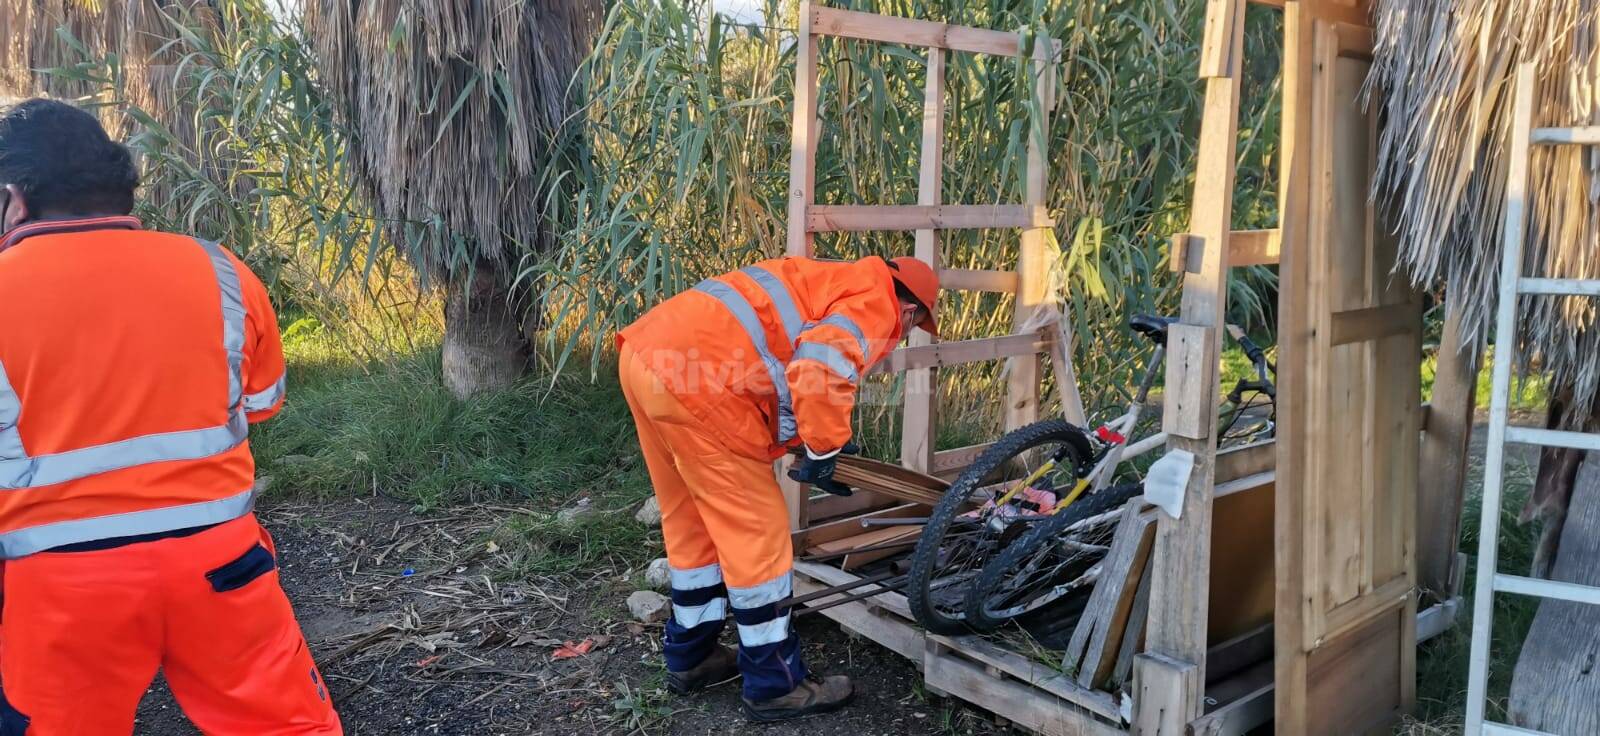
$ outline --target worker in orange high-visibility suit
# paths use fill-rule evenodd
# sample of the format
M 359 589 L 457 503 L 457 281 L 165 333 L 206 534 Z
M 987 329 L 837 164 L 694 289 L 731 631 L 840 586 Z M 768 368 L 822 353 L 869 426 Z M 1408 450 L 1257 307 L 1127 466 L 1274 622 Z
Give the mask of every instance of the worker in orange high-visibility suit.
M 854 693 L 848 677 L 811 677 L 801 658 L 785 601 L 792 596 L 789 512 L 773 471 L 773 462 L 791 448 L 804 447 L 804 455 L 789 472 L 792 478 L 838 494 L 851 492 L 832 478 L 837 453 L 850 451 L 850 421 L 860 379 L 916 326 L 936 334 L 933 312 L 939 287 L 936 274 L 923 260 L 870 258 L 848 263 L 795 258 L 768 261 L 708 280 L 662 303 L 618 335 L 621 380 L 659 504 L 671 576 L 672 616 L 667 625 L 664 647 L 672 690 L 686 694 L 743 673 L 744 710 L 752 720 L 771 721 L 833 710 L 846 704 Z M 737 655 L 717 643 L 730 602 L 741 645 Z
M 29 100 L 0 116 L 0 559 L 5 560 L 3 640 L 0 644 L 0 735 L 96 736 L 132 733 L 137 704 L 160 668 L 184 712 L 207 735 L 340 735 L 342 728 L 277 577 L 274 547 L 252 513 L 254 473 L 247 428 L 278 413 L 284 399 L 284 363 L 277 322 L 265 288 L 241 260 L 216 243 L 141 229 L 130 213 L 137 176 L 126 148 L 109 139 L 93 116 L 60 102 Z

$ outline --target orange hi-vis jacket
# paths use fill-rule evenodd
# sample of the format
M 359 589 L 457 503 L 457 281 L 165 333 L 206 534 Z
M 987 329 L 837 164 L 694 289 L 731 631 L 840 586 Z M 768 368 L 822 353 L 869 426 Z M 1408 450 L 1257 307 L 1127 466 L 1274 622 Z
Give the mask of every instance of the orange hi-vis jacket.
M 264 286 L 242 262 L 219 245 L 182 236 L 141 230 L 133 217 L 37 222 L 16 229 L 0 240 L 0 560 L 15 559 L 60 546 L 207 526 L 242 517 L 253 509 L 254 462 L 247 441 L 248 425 L 276 414 L 284 397 L 284 361 L 275 317 Z
M 772 460 L 800 442 L 821 455 L 848 443 L 857 388 L 868 368 L 887 356 L 901 339 L 900 309 L 891 272 L 885 260 L 874 257 L 852 262 L 826 262 L 803 258 L 771 260 L 710 279 L 660 304 L 619 334 L 618 345 L 626 343 L 671 392 L 730 450 L 748 457 Z

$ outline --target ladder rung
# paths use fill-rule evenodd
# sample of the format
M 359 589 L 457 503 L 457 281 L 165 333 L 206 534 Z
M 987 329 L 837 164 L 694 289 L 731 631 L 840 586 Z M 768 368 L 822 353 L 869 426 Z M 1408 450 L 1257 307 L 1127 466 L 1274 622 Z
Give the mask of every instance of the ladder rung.
M 1519 280 L 1518 290 L 1520 294 L 1539 295 L 1600 296 L 1600 280 L 1589 279 L 1523 278 Z
M 1591 126 L 1587 127 L 1566 127 L 1534 128 L 1529 141 L 1534 144 L 1548 145 L 1563 144 L 1600 144 L 1600 126 Z
M 1496 573 L 1494 580 L 1494 587 L 1497 592 L 1517 594 L 1595 605 L 1600 605 L 1600 587 Z
M 1491 736 L 1505 735 L 1510 736 L 1556 736 L 1545 732 L 1518 727 L 1505 724 L 1495 723 L 1485 721 L 1482 726 L 1482 733 Z
M 1513 443 L 1542 446 L 1589 450 L 1600 450 L 1600 435 L 1588 434 L 1578 432 L 1562 431 L 1512 426 L 1506 428 L 1505 441 Z

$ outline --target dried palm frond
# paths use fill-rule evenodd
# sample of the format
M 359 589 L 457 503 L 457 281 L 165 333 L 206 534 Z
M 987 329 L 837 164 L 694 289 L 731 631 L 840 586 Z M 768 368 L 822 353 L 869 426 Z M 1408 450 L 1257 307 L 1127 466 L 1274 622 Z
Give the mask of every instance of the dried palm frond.
M 1518 63 L 1533 61 L 1538 67 L 1535 126 L 1600 125 L 1600 0 L 1378 0 L 1373 90 L 1386 123 L 1380 139 L 1378 193 L 1393 205 L 1401 242 L 1401 264 L 1414 282 L 1427 286 L 1442 280 L 1450 297 L 1467 305 L 1463 327 L 1474 338 L 1492 331 L 1501 257 L 1514 73 Z M 1598 278 L 1600 269 L 1600 148 L 1534 147 L 1530 159 L 1529 213 L 1525 273 L 1561 278 Z M 1567 424 L 1584 421 L 1600 392 L 1600 335 L 1593 301 L 1569 297 L 1533 297 L 1522 302 L 1518 352 L 1524 368 L 1534 364 L 1550 376 L 1552 393 L 1570 396 Z
M 415 248 L 418 265 L 432 274 L 447 274 L 481 263 L 514 263 L 522 248 L 542 250 L 550 243 L 540 218 L 539 161 L 567 114 L 572 75 L 586 54 L 601 8 L 598 0 L 488 0 L 481 2 L 374 0 L 305 0 L 303 17 L 320 62 L 321 74 L 351 132 L 352 165 L 357 179 L 387 220 L 432 223 L 439 236 Z M 397 244 L 415 240 L 395 224 L 389 236 Z

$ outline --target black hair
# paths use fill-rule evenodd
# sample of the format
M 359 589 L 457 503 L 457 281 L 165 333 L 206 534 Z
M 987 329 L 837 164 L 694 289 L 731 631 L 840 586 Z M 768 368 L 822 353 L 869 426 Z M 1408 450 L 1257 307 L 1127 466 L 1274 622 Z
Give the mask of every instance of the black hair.
M 34 98 L 15 105 L 0 116 L 0 187 L 9 184 L 18 186 L 32 215 L 53 211 L 73 215 L 126 214 L 132 211 L 134 190 L 138 185 L 138 175 L 128 148 L 110 139 L 98 120 L 90 113 L 63 102 Z

